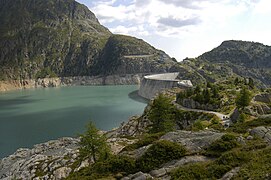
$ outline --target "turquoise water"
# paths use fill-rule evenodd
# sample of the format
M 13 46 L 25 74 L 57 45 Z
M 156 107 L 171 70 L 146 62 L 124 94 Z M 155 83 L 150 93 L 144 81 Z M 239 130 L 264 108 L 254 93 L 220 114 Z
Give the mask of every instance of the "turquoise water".
M 0 94 L 0 158 L 8 155 L 14 152 L 17 148 L 24 147 L 31 147 L 35 144 L 65 136 L 76 136 L 84 131 L 84 127 L 89 121 L 93 121 L 98 128 L 104 130 L 109 130 L 120 125 L 121 122 L 126 121 L 131 115 L 142 114 L 146 104 L 143 100 L 136 96 L 135 92 L 139 86 L 79 86 L 77 87 L 67 87 L 43 89 L 36 89 L 17 91 Z

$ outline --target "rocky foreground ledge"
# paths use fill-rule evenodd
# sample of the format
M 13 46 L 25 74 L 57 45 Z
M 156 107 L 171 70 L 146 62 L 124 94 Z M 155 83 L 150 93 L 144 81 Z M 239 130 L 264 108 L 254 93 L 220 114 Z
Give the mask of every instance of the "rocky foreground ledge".
M 67 177 L 71 172 L 78 171 L 84 167 L 89 166 L 89 162 L 85 161 L 82 162 L 78 161 L 79 151 L 79 138 L 70 138 L 67 137 L 56 140 L 48 141 L 48 142 L 35 145 L 32 149 L 20 148 L 13 154 L 0 160 L 0 179 L 10 180 L 11 179 L 59 179 Z M 138 117 L 135 116 L 129 119 L 129 121 L 113 131 L 107 132 L 108 139 L 107 141 L 111 148 L 112 153 L 119 154 L 123 148 L 127 145 L 134 143 L 137 139 L 128 139 L 123 136 L 133 136 L 141 134 L 149 124 L 147 119 L 138 122 Z M 180 131 L 169 133 L 160 138 L 176 142 L 177 141 L 185 146 L 189 149 L 193 149 L 196 152 L 207 146 L 215 140 L 220 138 L 224 133 L 220 133 L 211 131 L 201 132 Z M 143 154 L 150 146 L 146 146 L 128 154 L 137 158 Z M 190 157 L 191 161 L 200 161 L 205 158 L 197 157 Z M 178 167 L 174 165 L 171 169 Z
M 49 141 L 45 143 L 35 145 L 32 149 L 23 148 L 19 149 L 13 154 L 5 158 L 0 161 L 0 179 L 7 179 L 5 180 L 14 179 L 32 179 L 36 177 L 40 176 L 45 172 L 51 172 L 43 175 L 44 179 L 58 179 L 66 177 L 71 172 L 71 168 L 69 168 L 75 161 L 79 154 L 78 145 L 80 139 L 72 138 L 61 138 L 61 139 Z M 84 167 L 84 163 L 80 167 Z
M 23 148 L 19 149 L 13 154 L 0 160 L 0 179 L 8 180 L 15 179 L 60 179 L 68 177 L 71 172 L 75 172 L 85 167 L 89 166 L 92 162 L 84 161 L 80 161 L 79 154 L 79 138 L 73 138 L 66 137 L 56 140 L 52 140 L 45 143 L 37 144 L 31 149 Z M 170 132 L 162 136 L 159 140 L 168 140 L 182 145 L 192 153 L 192 155 L 177 159 L 162 165 L 159 169 L 155 169 L 147 173 L 138 172 L 123 178 L 125 180 L 154 178 L 163 179 L 170 179 L 169 173 L 177 168 L 186 164 L 197 162 L 201 162 L 211 160 L 208 158 L 197 154 L 211 145 L 215 141 L 221 138 L 224 134 L 213 130 L 206 130 L 197 132 L 178 130 L 179 131 Z M 140 135 L 149 124 L 147 119 L 140 121 L 139 122 L 137 117 L 132 117 L 129 121 L 118 128 L 112 131 L 106 133 L 108 137 L 107 141 L 113 154 L 118 154 L 130 156 L 136 158 L 140 158 L 148 149 L 151 145 L 144 146 L 138 149 L 131 151 L 123 151 L 124 147 L 137 141 L 137 139 L 127 139 L 126 136 L 133 136 Z M 256 136 L 263 139 L 271 145 L 271 128 L 269 127 L 260 126 L 250 130 L 247 139 L 241 136 L 237 138 L 239 143 L 244 143 Z M 231 179 L 227 177 L 239 171 L 238 169 L 234 169 L 226 174 L 224 179 Z
M 61 138 L 57 140 L 48 141 L 48 142 L 36 145 L 31 149 L 19 149 L 13 154 L 1 160 L 0 161 L 0 179 L 8 180 L 15 179 L 59 179 L 66 178 L 72 172 L 78 171 L 82 168 L 91 165 L 86 160 L 78 163 L 79 153 L 79 138 Z M 160 139 L 165 139 L 182 144 L 188 149 L 192 149 L 197 152 L 210 145 L 214 141 L 220 138 L 224 134 L 219 132 L 207 131 L 194 133 L 189 131 L 179 131 L 168 133 Z M 143 147 L 127 154 L 121 151 L 126 145 L 134 143 L 137 140 L 131 140 L 124 138 L 117 137 L 115 136 L 124 130 L 117 129 L 115 134 L 110 137 L 107 141 L 110 146 L 113 153 L 117 154 L 121 153 L 138 158 L 143 155 L 150 146 Z M 159 169 L 149 173 L 154 177 L 159 177 L 163 176 L 166 177 L 166 172 L 169 172 L 182 165 L 193 162 L 207 161 L 209 159 L 202 156 L 192 156 L 190 157 L 186 157 L 179 160 L 175 160 Z M 134 179 L 132 176 L 128 179 Z M 131 123 L 127 126 L 131 127 Z

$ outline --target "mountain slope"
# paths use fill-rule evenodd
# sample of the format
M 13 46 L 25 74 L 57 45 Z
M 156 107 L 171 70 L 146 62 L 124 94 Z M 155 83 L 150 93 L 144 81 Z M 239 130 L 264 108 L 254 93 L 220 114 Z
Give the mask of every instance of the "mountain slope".
M 99 74 L 125 74 L 151 72 L 167 72 L 171 66 L 175 63 L 169 56 L 162 51 L 156 49 L 148 44 L 142 40 L 133 37 L 121 35 L 112 35 L 109 39 L 104 49 L 101 57 L 101 61 L 99 61 L 97 69 Z
M 191 68 L 196 72 L 209 81 L 213 81 L 222 80 L 228 77 L 238 77 L 253 78 L 258 84 L 258 85 L 263 87 L 271 85 L 271 47 L 259 43 L 243 41 L 235 41 L 225 41 L 219 46 L 210 51 L 205 53 L 197 58 L 185 60 L 181 65 Z
M 264 45 L 260 43 L 241 41 L 224 41 L 220 46 L 216 48 L 209 52 L 204 53 L 204 54 L 199 57 L 200 59 L 204 59 L 210 62 L 219 63 L 223 63 L 228 62 L 237 65 L 239 65 L 250 68 L 255 68 L 259 69 L 262 68 L 264 69 L 271 68 L 271 47 L 269 46 Z
M 0 46 L 1 52 L 0 57 L 1 69 L 4 73 L 2 78 L 34 78 L 37 76 L 50 75 L 57 75 L 61 76 L 70 75 L 79 75 L 88 72 L 90 66 L 94 63 L 95 59 L 99 54 L 106 40 L 111 34 L 105 27 L 101 26 L 95 16 L 86 7 L 71 0 L 50 0 L 46 1 L 36 0 L 18 0 L 12 1 L 0 0 L 0 23 L 5 25 L 0 29 Z
M 108 57 L 114 62 L 119 62 L 122 57 L 117 51 L 111 57 L 110 50 L 119 47 L 113 47 L 117 44 L 111 43 L 114 37 L 108 29 L 101 25 L 93 13 L 87 7 L 72 0 L 12 0 L 0 0 L 0 72 L 0 80 L 15 79 L 30 79 L 59 76 L 76 76 L 104 74 L 105 69 L 110 66 L 104 63 L 109 61 Z M 138 73 L 137 69 L 133 69 L 130 64 L 123 73 Z M 152 49 L 153 53 L 160 52 L 144 42 L 145 49 Z M 134 49 L 139 49 L 143 41 L 136 39 L 132 39 L 139 46 Z M 124 52 L 130 52 L 133 47 L 123 47 Z M 110 73 L 120 73 L 117 71 L 108 69 Z M 150 59 L 144 58 L 144 61 L 147 65 Z M 143 72 L 150 72 L 150 69 L 144 68 Z M 165 57 L 169 59 L 165 53 L 161 52 Z M 132 60 L 137 62 L 137 59 Z M 118 67 L 113 68 L 118 70 Z

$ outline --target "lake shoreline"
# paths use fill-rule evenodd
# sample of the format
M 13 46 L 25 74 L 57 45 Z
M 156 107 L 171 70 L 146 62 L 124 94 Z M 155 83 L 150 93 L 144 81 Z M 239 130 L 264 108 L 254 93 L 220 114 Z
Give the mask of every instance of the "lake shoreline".
M 14 80 L 0 81 L 0 93 L 5 92 L 16 90 L 28 89 L 39 88 L 58 87 L 69 86 L 88 86 L 109 85 L 136 85 L 140 84 L 140 82 L 144 74 L 126 74 L 124 75 L 120 75 L 98 76 L 81 76 L 67 77 L 45 78 L 34 79 L 18 80 Z

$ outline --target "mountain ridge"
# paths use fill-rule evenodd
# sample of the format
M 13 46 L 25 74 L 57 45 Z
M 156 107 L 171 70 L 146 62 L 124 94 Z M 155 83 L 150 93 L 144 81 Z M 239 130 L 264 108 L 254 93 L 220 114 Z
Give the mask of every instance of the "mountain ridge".
M 114 35 L 105 27 L 101 25 L 95 15 L 85 6 L 73 0 L 50 0 L 46 1 L 38 0 L 16 0 L 14 1 L 0 0 L 0 23 L 4 25 L 0 29 L 0 69 L 2 73 L 0 76 L 0 80 L 11 80 L 32 79 L 50 77 L 63 77 L 74 76 L 111 75 L 115 73 L 131 74 L 136 73 L 167 72 L 169 67 L 158 67 L 166 61 L 169 62 L 169 66 L 175 63 L 167 54 L 162 51 L 156 49 L 147 43 L 137 38 L 128 38 L 122 35 Z M 162 54 L 163 59 L 143 58 L 134 60 L 129 62 L 124 60 L 123 55 L 131 55 L 142 46 L 146 49 L 151 51 L 146 54 Z M 128 53 L 122 55 L 115 52 L 110 54 L 107 50 L 120 48 Z M 120 46 L 118 44 L 121 39 L 125 39 L 124 44 Z M 107 64 L 120 64 L 120 67 L 112 66 L 108 66 Z M 133 47 L 128 45 L 133 43 Z M 112 41 L 116 41 L 115 45 Z
M 200 83 L 208 81 L 213 82 L 218 81 L 222 81 L 226 78 L 230 77 L 239 78 L 252 78 L 259 87 L 269 87 L 271 84 L 271 47 L 257 42 L 244 41 L 232 40 L 227 40 L 229 41 L 224 41 L 217 47 L 208 52 L 204 53 L 196 58 L 189 58 L 185 59 L 181 64 L 180 62 L 180 67 L 187 69 L 191 73 L 195 75 L 192 78 L 196 80 L 195 83 Z
M 271 46 L 268 46 L 261 43 L 248 41 L 229 40 L 227 41 L 223 41 L 221 45 L 208 52 L 207 52 L 202 55 L 198 57 L 201 59 L 206 59 L 211 62 L 223 62 L 223 60 L 225 60 L 235 64 L 240 65 L 241 64 L 247 66 L 245 67 L 260 68 L 270 68 L 271 66 Z

